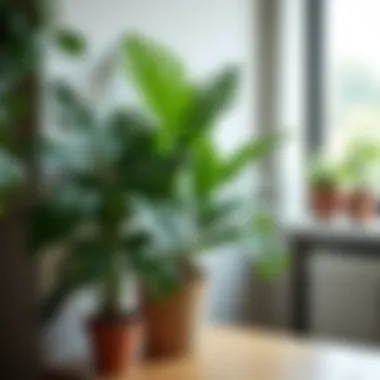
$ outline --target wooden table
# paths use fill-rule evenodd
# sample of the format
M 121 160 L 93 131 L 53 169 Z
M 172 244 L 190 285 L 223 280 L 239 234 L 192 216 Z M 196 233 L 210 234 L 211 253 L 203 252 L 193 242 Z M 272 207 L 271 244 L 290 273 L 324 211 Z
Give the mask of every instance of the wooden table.
M 380 380 L 380 351 L 363 348 L 354 348 L 323 343 L 306 341 L 299 341 L 293 338 L 263 331 L 221 327 L 213 327 L 205 330 L 201 337 L 193 354 L 186 357 L 173 360 L 147 363 L 133 376 L 127 380 L 373 380 Z
M 284 229 L 285 233 L 291 243 L 291 252 L 293 253 L 292 268 L 292 295 L 291 299 L 292 305 L 292 326 L 295 332 L 300 333 L 305 333 L 309 332 L 311 319 L 309 314 L 310 310 L 309 304 L 311 299 L 310 288 L 310 280 L 308 264 L 310 258 L 316 251 L 343 256 L 354 255 L 362 257 L 378 257 L 380 260 L 380 221 L 376 220 L 366 224 L 355 223 L 344 219 L 338 219 L 328 222 L 320 222 L 307 217 L 304 217 L 293 223 L 288 224 Z

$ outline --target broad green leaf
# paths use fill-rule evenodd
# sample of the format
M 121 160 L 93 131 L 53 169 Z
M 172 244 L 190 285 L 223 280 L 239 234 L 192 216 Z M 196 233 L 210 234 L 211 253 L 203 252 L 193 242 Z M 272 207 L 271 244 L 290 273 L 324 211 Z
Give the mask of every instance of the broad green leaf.
M 254 213 L 252 220 L 245 232 L 245 248 L 246 252 L 252 259 L 254 273 L 258 275 L 261 280 L 270 280 L 277 276 L 282 272 L 288 268 L 290 256 L 283 238 L 282 238 L 273 218 L 267 213 L 264 212 Z
M 76 190 L 68 186 L 60 185 L 47 197 L 40 200 L 35 206 L 30 216 L 27 240 L 30 255 L 34 256 L 44 253 L 47 248 L 58 243 L 63 244 L 67 241 L 78 228 L 91 210 L 92 206 L 85 203 L 90 200 L 86 194 L 82 192 L 80 197 Z
M 227 220 L 235 220 L 237 217 L 242 218 L 243 214 L 249 213 L 251 209 L 251 204 L 247 200 L 237 199 L 229 199 L 227 200 L 218 201 L 210 200 L 204 204 L 199 207 L 198 216 L 198 222 L 200 225 L 202 230 L 206 230 L 222 223 Z
M 193 154 L 191 167 L 191 171 L 194 189 L 198 202 L 204 198 L 209 196 L 216 188 L 215 186 L 221 174 L 221 160 L 216 149 L 215 144 L 210 136 L 205 136 L 197 141 L 193 148 Z
M 202 249 L 200 250 L 201 252 L 223 247 L 231 245 L 240 245 L 242 238 L 242 231 L 237 227 L 230 226 L 222 227 L 218 226 L 202 232 L 202 240 L 200 245 Z
M 91 241 L 80 241 L 73 245 L 69 254 L 59 268 L 57 285 L 53 289 L 41 306 L 40 315 L 43 323 L 48 323 L 60 310 L 64 304 L 73 293 L 82 287 L 93 283 L 103 279 L 109 274 L 110 268 L 110 262 L 109 257 L 102 244 L 101 245 L 98 239 Z
M 58 278 L 56 286 L 41 307 L 41 316 L 43 322 L 47 322 L 54 317 L 63 305 L 70 295 L 82 287 L 99 282 L 104 282 L 111 272 L 112 262 L 112 258 L 103 241 L 97 236 L 93 238 L 86 238 L 78 240 L 67 247 L 68 253 L 58 269 Z
M 213 78 L 205 85 L 197 86 L 193 89 L 190 103 L 185 116 L 185 121 L 181 129 L 180 134 L 181 142 L 186 146 L 196 140 L 198 136 L 210 132 L 223 113 L 227 111 L 231 105 L 235 97 L 237 90 L 239 71 L 234 67 L 228 67 Z
M 157 129 L 153 122 L 144 115 L 132 109 L 118 109 L 110 114 L 106 123 L 111 133 L 120 145 L 120 149 L 122 149 L 125 161 L 139 159 L 141 157 L 150 157 L 156 154 L 154 138 L 155 138 Z
M 56 115 L 59 125 L 72 130 L 90 129 L 94 127 L 96 116 L 96 111 L 84 98 L 80 93 L 67 84 L 62 82 L 60 83 L 55 83 L 52 89 L 52 95 L 56 109 Z
M 130 255 L 133 257 L 139 257 L 144 250 L 148 245 L 150 241 L 150 238 L 148 233 L 144 231 L 136 231 L 132 233 L 129 233 L 123 240 L 123 250 L 125 254 Z
M 260 280 L 268 281 L 272 280 L 288 269 L 291 264 L 290 257 L 286 252 L 281 253 L 283 254 L 274 257 L 266 258 L 259 258 L 253 265 L 254 274 L 256 274 Z
M 172 194 L 175 184 L 175 175 L 182 166 L 183 159 L 181 156 L 173 155 L 175 156 L 161 157 L 153 156 L 145 160 L 136 160 L 131 166 L 129 171 L 125 170 L 124 178 L 126 186 L 130 189 L 130 193 L 145 196 L 154 199 L 166 198 Z
M 120 265 L 120 269 L 121 271 L 124 264 L 122 261 L 115 263 L 116 258 L 118 261 L 120 257 L 115 255 L 114 245 L 116 248 L 117 240 L 113 238 L 112 247 L 104 241 L 104 236 L 100 236 L 98 234 L 95 236 L 90 236 L 78 239 L 74 243 L 70 245 L 70 251 L 71 253 L 66 263 L 66 268 L 63 269 L 63 277 L 79 284 L 86 284 L 106 279 L 112 272 L 115 265 Z
M 181 269 L 178 261 L 171 259 L 161 259 L 143 256 L 136 256 L 133 261 L 134 271 L 139 274 L 140 278 L 141 278 L 143 287 L 150 302 L 159 302 L 170 296 L 180 289 L 183 283 L 183 279 L 181 275 Z
M 220 179 L 220 185 L 232 180 L 250 163 L 255 163 L 259 160 L 264 158 L 273 152 L 278 147 L 281 140 L 281 136 L 277 134 L 256 138 L 244 145 L 222 163 L 222 167 Z
M 153 252 L 155 255 L 163 257 L 175 257 L 182 253 L 185 249 L 192 250 L 192 243 L 196 238 L 197 231 L 194 225 L 194 219 L 180 207 L 176 207 L 175 203 L 161 202 L 152 202 L 146 199 L 141 198 L 134 200 L 134 205 L 135 223 L 139 230 L 147 234 L 149 238 L 149 243 L 146 248 L 147 252 Z
M 85 40 L 83 36 L 73 31 L 67 30 L 61 30 L 56 33 L 55 41 L 58 47 L 61 51 L 67 54 L 75 57 L 80 56 L 85 52 L 86 48 L 86 44 Z
M 127 75 L 133 82 L 146 107 L 152 112 L 159 122 L 162 129 L 159 144 L 165 148 L 171 147 L 176 134 L 181 127 L 183 120 L 185 110 L 187 109 L 190 98 L 190 87 L 186 72 L 181 61 L 170 51 L 165 47 L 145 37 L 136 35 L 126 37 L 124 44 L 124 62 Z
M 274 229 L 271 233 L 262 233 L 258 232 L 255 234 L 256 238 L 255 251 L 253 251 L 253 268 L 255 273 L 263 280 L 270 280 L 277 276 L 288 268 L 290 264 L 290 256 L 285 244 L 279 236 L 279 232 Z

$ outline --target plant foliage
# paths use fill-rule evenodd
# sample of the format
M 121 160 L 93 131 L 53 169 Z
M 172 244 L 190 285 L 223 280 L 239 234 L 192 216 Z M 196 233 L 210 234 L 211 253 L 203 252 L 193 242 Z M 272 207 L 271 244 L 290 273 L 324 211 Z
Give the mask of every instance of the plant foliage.
M 32 255 L 39 255 L 56 245 L 66 250 L 66 256 L 60 268 L 59 282 L 43 307 L 43 316 L 48 319 L 57 311 L 64 300 L 78 287 L 99 281 L 103 290 L 102 310 L 108 315 L 117 316 L 122 312 L 120 301 L 122 279 L 127 270 L 133 270 L 155 297 L 163 297 L 181 285 L 183 278 L 181 263 L 189 260 L 190 255 L 227 244 L 241 245 L 255 258 L 265 256 L 272 269 L 281 249 L 274 235 L 275 225 L 255 209 L 250 201 L 224 191 L 246 168 L 272 152 L 279 142 L 278 136 L 268 136 L 249 141 L 230 156 L 222 155 L 211 136 L 214 127 L 232 103 L 237 90 L 238 72 L 235 68 L 224 69 L 210 80 L 200 83 L 193 81 L 180 59 L 165 47 L 145 37 L 135 35 L 124 38 L 121 45 L 126 76 L 140 95 L 142 110 L 112 109 L 105 115 L 97 113 L 97 107 L 68 85 L 55 86 L 53 99 L 61 133 L 59 139 L 46 135 L 42 145 L 44 149 L 41 160 L 49 179 L 31 220 L 30 238 Z

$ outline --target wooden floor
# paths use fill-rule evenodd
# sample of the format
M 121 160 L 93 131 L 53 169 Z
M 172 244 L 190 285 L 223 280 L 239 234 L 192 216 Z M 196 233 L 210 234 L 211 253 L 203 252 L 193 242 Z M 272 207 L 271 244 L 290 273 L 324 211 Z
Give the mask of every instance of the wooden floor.
M 380 350 L 337 345 L 305 340 L 302 341 L 273 333 L 255 330 L 220 327 L 212 327 L 204 331 L 198 342 L 197 347 L 191 355 L 173 360 L 145 363 L 132 376 L 128 376 L 128 380 L 380 380 Z M 110 379 L 100 379 L 88 376 L 88 380 L 112 380 Z

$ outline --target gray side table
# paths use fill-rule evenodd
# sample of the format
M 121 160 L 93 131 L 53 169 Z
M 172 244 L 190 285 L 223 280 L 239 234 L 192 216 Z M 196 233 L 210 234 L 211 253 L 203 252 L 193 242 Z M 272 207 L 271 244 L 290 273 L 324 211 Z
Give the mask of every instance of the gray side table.
M 312 254 L 318 249 L 342 256 L 354 255 L 367 256 L 378 256 L 380 259 L 380 220 L 376 220 L 366 224 L 360 224 L 345 220 L 337 220 L 326 222 L 321 222 L 313 220 L 309 218 L 302 218 L 295 222 L 287 223 L 284 229 L 286 235 L 289 239 L 291 246 L 292 257 L 291 290 L 291 322 L 293 330 L 299 333 L 307 333 L 310 329 L 310 277 L 308 271 L 308 262 Z

